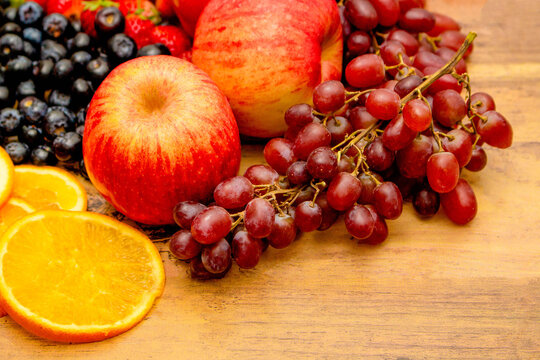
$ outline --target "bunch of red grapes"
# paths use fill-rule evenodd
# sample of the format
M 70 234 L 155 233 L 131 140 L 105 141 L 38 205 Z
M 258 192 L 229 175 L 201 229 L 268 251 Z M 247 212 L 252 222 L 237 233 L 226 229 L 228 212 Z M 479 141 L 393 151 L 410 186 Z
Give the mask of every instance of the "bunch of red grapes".
M 241 268 L 249 269 L 257 265 L 263 251 L 269 246 L 279 249 L 285 248 L 295 240 L 297 233 L 328 229 L 343 214 L 346 230 L 361 243 L 379 244 L 389 236 L 386 221 L 397 219 L 402 212 L 403 200 L 411 200 L 414 208 L 421 216 L 433 216 L 441 205 L 448 218 L 457 224 L 466 224 L 476 216 L 477 202 L 471 186 L 460 175 L 463 168 L 480 172 L 488 162 L 483 144 L 505 149 L 512 144 L 512 128 L 506 119 L 496 111 L 492 97 L 485 93 L 472 93 L 464 59 L 470 54 L 475 34 L 464 35 L 455 21 L 449 17 L 424 10 L 422 0 L 348 0 L 339 4 L 345 39 L 345 69 L 343 82 L 333 80 L 324 82 L 314 90 L 313 107 L 307 104 L 295 104 L 284 114 L 288 129 L 283 138 L 274 138 L 266 144 L 263 154 L 268 165 L 252 165 L 244 174 L 222 181 L 214 190 L 214 203 L 208 205 L 187 201 L 179 203 L 174 210 L 175 221 L 184 229 L 171 236 L 170 252 L 181 260 L 190 260 L 191 276 L 198 279 L 220 278 L 225 275 L 234 261 Z

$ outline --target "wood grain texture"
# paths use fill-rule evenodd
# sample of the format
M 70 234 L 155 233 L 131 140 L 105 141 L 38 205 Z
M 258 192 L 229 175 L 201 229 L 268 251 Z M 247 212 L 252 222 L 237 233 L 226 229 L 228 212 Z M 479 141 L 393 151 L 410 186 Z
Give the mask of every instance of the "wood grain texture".
M 391 237 L 380 247 L 359 246 L 347 236 L 342 221 L 324 233 L 303 234 L 288 250 L 267 250 L 256 270 L 243 271 L 234 266 L 226 279 L 199 283 L 188 278 L 187 265 L 169 258 L 165 243 L 156 243 L 162 252 L 167 278 L 164 294 L 147 318 L 132 331 L 104 342 L 78 345 L 63 345 L 42 340 L 30 335 L 7 317 L 0 319 L 0 359 L 13 359 L 294 359 L 540 359 L 540 242 L 538 236 L 540 219 L 540 124 L 537 118 L 540 95 L 540 46 L 539 36 L 540 2 L 536 0 L 430 0 L 430 8 L 456 17 L 467 30 L 475 30 L 479 35 L 469 65 L 473 90 L 487 91 L 495 97 L 498 109 L 511 121 L 514 129 L 514 145 L 508 150 L 488 149 L 488 167 L 479 174 L 465 172 L 477 195 L 479 206 L 477 218 L 465 227 L 455 226 L 440 213 L 430 220 L 419 220 L 408 203 L 401 218 L 389 223 Z M 252 145 L 244 147 L 242 169 L 262 161 L 261 146 Z M 90 204 L 107 212 L 106 204 Z M 159 238 L 168 232 L 152 233 Z

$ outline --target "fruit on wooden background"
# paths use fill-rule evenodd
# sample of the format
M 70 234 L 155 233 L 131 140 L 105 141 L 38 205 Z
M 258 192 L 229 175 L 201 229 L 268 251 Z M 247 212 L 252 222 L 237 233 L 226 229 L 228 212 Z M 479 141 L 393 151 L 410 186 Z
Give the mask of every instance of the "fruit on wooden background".
M 152 242 L 142 233 L 107 216 L 88 212 L 72 212 L 56 210 L 47 210 L 28 215 L 9 228 L 0 239 L 0 303 L 12 319 L 32 333 L 51 340 L 71 343 L 97 341 L 112 337 L 130 329 L 143 319 L 163 290 L 165 278 L 161 257 Z
M 323 81 L 341 78 L 342 49 L 342 36 L 339 15 L 335 0 L 213 0 L 207 5 L 198 21 L 193 46 L 193 63 L 208 73 L 228 98 L 235 114 L 240 131 L 244 135 L 266 138 L 283 134 L 287 127 L 282 116 L 290 106 L 297 103 L 311 103 L 313 89 Z
M 189 62 L 168 56 L 157 56 L 134 59 L 115 68 L 96 92 L 89 107 L 83 140 L 83 155 L 89 177 L 98 191 L 121 212 L 136 221 L 155 225 L 173 223 L 173 207 L 181 200 L 201 200 L 210 198 L 215 187 L 221 180 L 236 175 L 240 161 L 240 144 L 238 130 L 232 111 L 225 97 L 210 78 L 202 71 Z

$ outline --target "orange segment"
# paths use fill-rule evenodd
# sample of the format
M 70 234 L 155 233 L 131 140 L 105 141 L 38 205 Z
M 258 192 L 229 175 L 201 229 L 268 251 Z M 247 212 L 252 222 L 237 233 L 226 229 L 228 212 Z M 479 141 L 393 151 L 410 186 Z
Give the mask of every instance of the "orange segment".
M 26 165 L 15 166 L 14 184 L 12 196 L 20 198 L 26 201 L 38 210 L 55 209 L 78 211 L 86 210 L 87 204 L 87 198 L 86 193 L 81 183 L 70 173 L 62 169 L 54 167 Z
M 12 191 L 14 179 L 14 166 L 10 157 L 8 153 L 3 149 L 5 148 L 0 147 L 0 206 L 2 206 L 9 198 Z
M 0 209 L 0 236 L 6 231 L 9 226 L 19 219 L 31 213 L 37 211 L 31 205 L 24 201 L 20 199 L 12 197 Z
M 125 224 L 106 216 L 92 213 L 49 210 L 30 214 L 12 225 L 0 239 L 0 301 L 2 306 L 13 319 L 32 333 L 52 340 L 66 342 L 86 342 L 102 340 L 124 332 L 140 322 L 150 309 L 156 298 L 161 295 L 164 284 L 164 271 L 159 253 L 151 241 L 142 233 Z

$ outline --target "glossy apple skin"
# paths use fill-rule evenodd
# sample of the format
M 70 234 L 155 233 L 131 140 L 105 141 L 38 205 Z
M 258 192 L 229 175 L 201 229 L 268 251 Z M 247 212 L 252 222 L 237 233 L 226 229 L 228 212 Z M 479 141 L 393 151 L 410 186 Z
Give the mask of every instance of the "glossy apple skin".
M 207 4 L 208 4 L 210 0 L 172 0 L 173 6 L 176 14 L 181 24 L 183 29 L 193 38 L 198 18 Z
M 189 62 L 170 56 L 139 57 L 114 69 L 97 90 L 90 104 L 86 119 L 83 146 L 83 155 L 89 177 L 96 189 L 119 211 L 135 221 L 147 224 L 157 225 L 173 223 L 173 208 L 179 201 L 186 200 L 205 201 L 211 198 L 213 190 L 220 181 L 237 174 L 241 158 L 239 134 L 235 119 L 227 100 L 215 84 L 205 73 Z
M 254 137 L 265 138 L 279 136 L 285 132 L 284 112 L 291 106 L 298 103 L 312 103 L 313 89 L 324 80 L 341 78 L 343 42 L 338 9 L 335 0 L 212 0 L 205 8 L 197 24 L 193 49 L 193 63 L 208 73 L 229 99 L 242 134 Z

